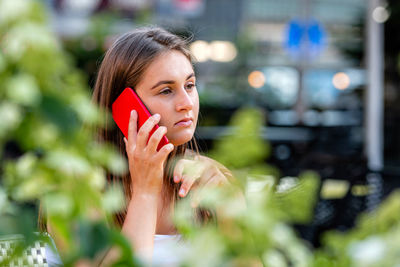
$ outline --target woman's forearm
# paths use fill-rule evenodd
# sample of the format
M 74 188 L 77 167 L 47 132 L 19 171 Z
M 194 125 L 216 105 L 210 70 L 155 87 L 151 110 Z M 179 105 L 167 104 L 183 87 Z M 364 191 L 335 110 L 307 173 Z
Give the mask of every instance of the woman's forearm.
M 154 235 L 156 230 L 157 216 L 157 209 L 158 199 L 155 195 L 147 194 L 133 194 L 127 208 L 127 214 L 122 229 L 123 234 L 130 242 L 136 256 L 143 260 L 147 263 L 151 263 L 154 243 Z M 109 266 L 121 256 L 119 249 L 114 247 L 109 250 L 101 261 L 100 266 Z
M 148 261 L 152 258 L 155 230 L 156 232 L 158 196 L 151 194 L 134 193 L 128 205 L 126 218 L 122 228 L 122 232 L 130 242 L 136 255 Z

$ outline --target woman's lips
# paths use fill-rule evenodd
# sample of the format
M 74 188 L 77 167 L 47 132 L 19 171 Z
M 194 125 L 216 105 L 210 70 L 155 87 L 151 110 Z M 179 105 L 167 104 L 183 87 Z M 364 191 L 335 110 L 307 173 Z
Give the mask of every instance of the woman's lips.
M 176 123 L 175 126 L 178 126 L 187 127 L 191 126 L 193 121 L 191 120 L 193 119 L 186 119 L 182 120 Z

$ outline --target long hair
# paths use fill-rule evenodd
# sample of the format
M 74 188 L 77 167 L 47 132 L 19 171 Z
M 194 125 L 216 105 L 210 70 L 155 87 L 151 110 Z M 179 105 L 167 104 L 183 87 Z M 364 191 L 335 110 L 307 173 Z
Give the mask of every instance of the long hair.
M 163 29 L 155 27 L 149 28 L 141 28 L 125 34 L 119 37 L 108 50 L 105 55 L 98 72 L 94 88 L 92 100 L 107 111 L 111 111 L 111 105 L 124 89 L 128 87 L 135 89 L 147 67 L 151 64 L 156 57 L 165 52 L 175 50 L 180 52 L 187 57 L 191 63 L 192 59 L 186 40 Z M 184 156 L 187 148 L 191 149 L 197 154 L 199 153 L 194 137 L 190 142 L 176 147 L 172 153 L 168 156 L 163 178 L 163 188 L 162 193 L 165 200 L 172 200 L 175 204 L 178 199 L 179 184 L 173 182 L 173 172 L 175 159 Z M 122 132 L 118 129 L 113 121 L 109 117 L 111 112 L 106 112 L 104 119 L 104 127 L 97 129 L 97 138 L 99 142 L 106 142 L 114 144 L 118 149 L 122 156 L 126 157 L 125 146 Z M 127 204 L 131 198 L 131 180 L 129 172 L 121 177 L 114 174 L 108 173 L 107 178 L 108 183 L 122 183 Z M 121 228 L 127 213 L 126 207 L 120 212 L 114 215 L 114 222 Z M 203 222 L 208 220 L 210 213 L 204 210 L 197 210 L 198 218 Z

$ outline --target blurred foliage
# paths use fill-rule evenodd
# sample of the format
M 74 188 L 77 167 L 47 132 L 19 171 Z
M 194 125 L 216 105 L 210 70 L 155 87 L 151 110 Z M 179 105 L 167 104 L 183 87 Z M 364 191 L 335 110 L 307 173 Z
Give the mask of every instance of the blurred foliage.
M 261 114 L 258 110 L 247 108 L 249 109 L 242 109 L 235 113 L 231 120 L 231 124 L 234 130 L 234 134 L 225 137 L 215 144 L 214 151 L 209 155 L 213 158 L 220 162 L 230 169 L 234 169 L 251 168 L 257 165 L 261 165 L 270 153 L 270 146 L 259 137 L 261 133 L 261 127 L 264 121 Z M 238 153 L 238 148 L 240 149 L 240 153 Z
M 126 164 L 113 147 L 96 143 L 91 126 L 100 125 L 103 115 L 91 101 L 85 78 L 82 73 L 73 67 L 72 58 L 64 52 L 59 42 L 47 26 L 46 13 L 40 2 L 18 0 L 14 1 L 0 0 L 0 118 L 1 183 L 0 188 L 0 235 L 22 233 L 28 241 L 35 237 L 33 233 L 38 231 L 37 222 L 37 205 L 41 203 L 44 216 L 50 219 L 52 229 L 64 246 L 60 250 L 66 263 L 71 262 L 79 258 L 90 258 L 110 244 L 110 237 L 96 242 L 97 246 L 91 246 L 94 240 L 80 238 L 94 231 L 102 232 L 107 231 L 108 236 L 113 236 L 107 226 L 106 218 L 110 218 L 111 214 L 123 206 L 123 192 L 117 187 L 107 187 L 105 180 L 105 171 L 120 173 L 126 171 Z M 133 260 L 130 253 L 129 260 Z
M 91 17 L 91 19 L 87 33 L 83 36 L 72 37 L 64 38 L 63 43 L 65 50 L 74 56 L 75 60 L 75 65 L 89 75 L 89 81 L 92 86 L 94 86 L 95 76 L 99 63 L 97 60 L 101 59 L 103 55 L 111 41 L 106 38 L 112 36 L 113 26 L 115 22 L 122 18 L 116 13 L 102 12 Z
M 128 242 L 117 229 L 108 226 L 112 213 L 119 210 L 124 204 L 121 190 L 118 186 L 108 187 L 105 180 L 105 172 L 121 173 L 126 171 L 126 163 L 113 147 L 95 142 L 91 126 L 101 125 L 102 111 L 92 104 L 84 75 L 74 68 L 73 59 L 63 51 L 61 45 L 46 26 L 45 12 L 39 2 L 24 0 L 0 0 L 0 143 L 1 158 L 0 169 L 0 236 L 17 233 L 24 235 L 27 245 L 41 236 L 36 235 L 37 204 L 41 203 L 45 215 L 50 219 L 53 232 L 61 242 L 59 247 L 63 261 L 67 267 L 83 260 L 91 262 L 112 245 L 119 246 L 123 255 L 114 266 L 141 266 Z M 361 216 L 355 228 L 347 232 L 327 232 L 322 247 L 314 251 L 300 238 L 291 226 L 294 223 L 307 223 L 312 219 L 314 206 L 317 198 L 320 178 L 313 172 L 305 172 L 298 177 L 286 177 L 279 179 L 279 171 L 265 163 L 270 153 L 270 145 L 260 137 L 264 115 L 257 109 L 245 108 L 234 114 L 230 123 L 233 132 L 218 141 L 210 155 L 230 169 L 239 183 L 228 186 L 195 191 L 178 203 L 175 219 L 178 229 L 186 239 L 182 266 L 393 266 L 399 263 L 400 236 L 399 225 L 400 192 L 396 192 L 376 210 Z M 200 226 L 195 217 L 193 204 L 217 212 L 216 222 Z M 0 265 L 7 265 L 9 259 L 5 259 Z M 17 248 L 14 254 L 19 254 L 21 249 Z
M 351 230 L 347 232 L 333 231 L 325 234 L 324 241 L 324 246 L 315 253 L 315 262 L 314 266 L 361 266 L 365 267 L 374 266 L 395 266 L 399 264 L 400 260 L 400 241 L 400 217 L 398 211 L 400 207 L 400 191 L 396 190 L 381 205 L 378 209 L 371 212 L 362 214 L 358 219 L 356 226 Z
M 233 115 L 230 125 L 234 129 L 232 133 L 218 141 L 211 153 L 213 158 L 226 165 L 240 182 L 238 187 L 225 187 L 212 190 L 208 188 L 198 193 L 200 197 L 194 194 L 180 202 L 176 217 L 176 224 L 179 230 L 189 241 L 191 249 L 184 254 L 186 266 L 310 266 L 313 259 L 311 251 L 305 242 L 299 239 L 289 223 L 307 221 L 311 219 L 312 213 L 316 198 L 316 189 L 319 185 L 319 178 L 313 173 L 305 173 L 298 178 L 293 178 L 291 185 L 277 183 L 278 172 L 272 167 L 264 163 L 269 154 L 270 145 L 261 138 L 262 114 L 259 110 L 251 108 L 244 108 Z M 210 224 L 205 227 L 197 225 L 190 208 L 193 204 L 195 198 L 201 207 L 216 211 L 217 215 L 216 224 Z

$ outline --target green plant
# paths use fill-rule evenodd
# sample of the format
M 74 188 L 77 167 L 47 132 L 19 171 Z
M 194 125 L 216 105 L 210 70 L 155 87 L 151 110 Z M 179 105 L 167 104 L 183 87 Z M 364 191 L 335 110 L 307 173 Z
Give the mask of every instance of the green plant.
M 278 172 L 270 166 L 264 163 L 269 154 L 269 144 L 261 139 L 262 114 L 258 109 L 246 108 L 235 113 L 229 125 L 235 130 L 232 134 L 218 141 L 211 153 L 215 159 L 229 167 L 233 172 L 239 183 L 235 186 L 201 190 L 198 196 L 192 198 L 201 199 L 199 206 L 217 212 L 216 223 L 205 226 L 199 226 L 193 218 L 190 208 L 193 203 L 191 198 L 181 201 L 176 218 L 176 223 L 180 232 L 184 234 L 190 242 L 191 251 L 185 253 L 186 261 L 185 266 L 309 266 L 312 262 L 312 254 L 305 242 L 300 239 L 288 223 L 297 222 L 305 222 L 311 219 L 313 209 L 316 199 L 316 190 L 319 184 L 317 175 L 311 172 L 305 173 L 290 186 L 285 187 L 281 185 L 280 190 L 276 190 Z
M 60 250 L 67 265 L 80 258 L 92 258 L 105 247 L 116 242 L 118 233 L 108 229 L 106 224 L 112 213 L 121 208 L 123 204 L 123 196 L 120 188 L 106 186 L 105 171 L 120 173 L 126 171 L 126 163 L 113 147 L 96 143 L 91 126 L 100 124 L 102 113 L 91 101 L 85 79 L 81 72 L 73 67 L 72 58 L 63 51 L 62 46 L 47 26 L 45 10 L 39 2 L 22 0 L 10 1 L 0 0 L 0 118 L 1 183 L 0 188 L 1 203 L 0 216 L 0 235 L 23 233 L 28 240 L 35 238 L 33 234 L 37 229 L 37 207 L 41 202 L 44 216 L 50 220 L 52 229 L 64 246 Z M 14 148 L 21 156 L 9 157 L 6 148 L 7 144 L 15 144 Z M 99 242 L 94 242 L 96 235 L 90 236 L 94 232 L 102 234 Z M 132 261 L 132 252 L 128 258 Z

